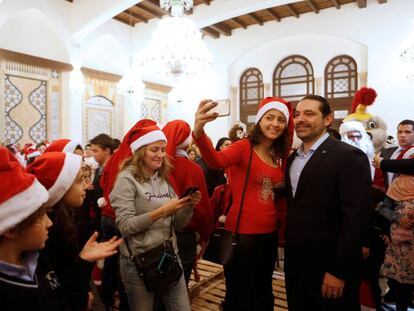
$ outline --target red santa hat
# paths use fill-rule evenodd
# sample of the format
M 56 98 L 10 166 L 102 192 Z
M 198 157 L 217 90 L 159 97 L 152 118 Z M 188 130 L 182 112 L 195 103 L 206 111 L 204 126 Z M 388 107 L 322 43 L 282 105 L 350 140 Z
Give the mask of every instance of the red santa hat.
M 4 233 L 8 229 L 12 228 L 31 215 L 45 203 L 49 197 L 48 192 L 34 176 L 25 172 L 18 161 L 6 148 L 0 147 L 0 179 L 4 181 L 2 186 L 0 188 L 0 235 Z
M 286 120 L 287 121 L 289 120 L 292 114 L 287 101 L 281 98 L 273 97 L 267 97 L 264 99 L 259 103 L 258 110 L 256 115 L 255 124 L 258 124 L 263 115 L 270 110 L 275 109 L 279 111 L 285 116 Z M 286 121 L 286 126 L 288 126 L 288 121 L 287 123 Z
M 30 147 L 26 148 L 25 155 L 26 159 L 31 159 L 31 158 L 40 156 L 42 154 L 37 150 L 36 149 L 36 148 L 32 146 L 28 146 Z
M 191 141 L 191 130 L 190 125 L 186 122 L 182 120 L 174 120 L 169 122 L 164 126 L 162 130 L 167 138 L 167 142 L 168 140 L 166 151 L 169 156 L 174 158 L 176 154 L 177 149 L 186 149 L 189 145 Z
M 109 204 L 109 195 L 114 185 L 122 163 L 133 155 L 133 153 L 143 146 L 160 140 L 167 141 L 165 136 L 158 126 L 156 122 L 148 119 L 142 119 L 135 124 L 124 137 L 119 148 L 113 156 L 109 160 L 105 166 L 100 183 L 103 191 L 105 202 L 101 200 L 100 204 L 105 206 L 103 213 L 108 212 L 107 216 L 113 216 L 113 211 Z M 106 211 L 106 206 L 108 206 L 108 211 Z
M 36 176 L 40 183 L 46 188 L 49 193 L 49 199 L 46 204 L 49 207 L 54 206 L 65 194 L 70 188 L 74 182 L 78 174 L 82 164 L 82 157 L 73 153 L 51 152 L 47 152 L 38 158 L 26 168 L 26 171 Z
M 49 145 L 45 151 L 45 153 L 50 152 L 59 152 L 70 153 L 74 153 L 74 152 L 76 148 L 81 148 L 79 149 L 83 150 L 82 145 L 78 142 L 68 139 L 59 139 L 54 141 Z

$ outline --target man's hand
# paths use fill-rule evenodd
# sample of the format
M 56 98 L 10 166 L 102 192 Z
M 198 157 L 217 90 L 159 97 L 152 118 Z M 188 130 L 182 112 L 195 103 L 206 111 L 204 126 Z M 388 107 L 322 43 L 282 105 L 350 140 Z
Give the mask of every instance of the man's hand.
M 343 290 L 345 283 L 346 282 L 326 272 L 324 278 L 321 291 L 322 295 L 323 298 L 334 299 L 341 298 L 343 294 Z
M 376 154 L 373 159 L 372 164 L 375 168 L 380 169 L 380 164 L 383 159 L 379 154 Z

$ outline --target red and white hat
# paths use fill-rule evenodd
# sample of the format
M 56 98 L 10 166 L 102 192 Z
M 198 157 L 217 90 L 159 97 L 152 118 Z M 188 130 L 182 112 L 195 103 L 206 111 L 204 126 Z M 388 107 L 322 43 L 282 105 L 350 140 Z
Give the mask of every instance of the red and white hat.
M 40 183 L 46 188 L 49 193 L 49 199 L 46 204 L 49 207 L 54 206 L 65 194 L 73 184 L 80 169 L 82 164 L 82 157 L 73 153 L 51 152 L 47 152 L 38 158 L 26 168 L 26 171 L 36 176 Z
M 12 228 L 31 215 L 45 203 L 49 197 L 48 192 L 34 176 L 25 172 L 18 161 L 6 148 L 0 147 L 0 179 L 4 181 L 2 186 L 0 188 L 0 235 L 4 233 L 8 229 Z
M 124 137 L 119 148 L 109 160 L 105 166 L 100 182 L 103 192 L 106 205 L 103 212 L 106 213 L 107 208 L 109 213 L 114 213 L 109 203 L 109 195 L 114 185 L 122 163 L 133 155 L 133 153 L 143 146 L 160 140 L 167 141 L 165 136 L 158 126 L 156 122 L 148 119 L 142 119 L 133 126 Z
M 31 158 L 40 156 L 42 154 L 37 150 L 36 149 L 36 148 L 32 146 L 29 146 L 26 150 L 25 155 L 26 159 L 31 159 Z
M 168 140 L 166 151 L 169 156 L 175 157 L 177 150 L 182 149 L 180 150 L 186 149 L 189 145 L 191 141 L 191 130 L 190 125 L 186 122 L 182 120 L 174 120 L 169 122 L 164 126 L 162 130 L 167 138 L 167 142 Z
M 266 98 L 262 100 L 259 104 L 257 113 L 256 115 L 255 124 L 258 124 L 263 115 L 270 110 L 275 109 L 279 111 L 285 116 L 286 120 L 286 126 L 288 126 L 288 122 L 291 116 L 290 110 L 288 106 L 289 106 L 287 101 L 281 98 L 273 97 L 266 97 Z
M 82 146 L 79 142 L 73 141 L 69 139 L 59 139 L 54 141 L 49 145 L 45 151 L 45 153 L 50 152 L 59 152 L 70 153 L 74 153 L 74 152 L 76 148 L 81 148 L 79 149 L 83 150 Z

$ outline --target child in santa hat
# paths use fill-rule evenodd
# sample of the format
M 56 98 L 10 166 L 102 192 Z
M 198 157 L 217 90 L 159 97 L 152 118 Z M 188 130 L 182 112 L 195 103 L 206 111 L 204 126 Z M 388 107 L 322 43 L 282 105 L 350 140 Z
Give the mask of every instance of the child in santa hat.
M 54 141 L 47 147 L 47 148 L 44 152 L 44 153 L 49 152 L 56 152 L 73 153 L 81 156 L 85 155 L 81 144 L 75 141 L 68 139 L 59 139 Z
M 176 238 L 172 226 L 178 230 L 184 228 L 192 216 L 192 204 L 197 204 L 200 200 L 201 196 L 199 191 L 180 199 L 176 195 L 168 180 L 170 166 L 166 156 L 166 137 L 154 121 L 144 119 L 140 121 L 128 132 L 116 154 L 122 158 L 128 158 L 121 169 L 109 198 L 116 215 L 116 225 L 128 243 L 130 251 L 137 255 L 156 247 L 169 240 L 172 233 L 174 247 L 176 252 Z M 131 255 L 123 243 L 120 248 L 121 255 L 120 264 L 121 274 L 132 310 L 153 310 L 154 293 L 147 290 L 131 259 Z M 183 275 L 178 281 L 167 285 L 155 293 L 162 299 L 168 311 L 190 311 L 190 304 L 184 277 Z M 112 165 L 112 169 L 116 172 L 120 169 L 118 165 Z
M 89 283 L 94 262 L 112 255 L 116 253 L 116 248 L 121 244 L 121 239 L 114 238 L 106 242 L 100 243 L 96 242 L 98 235 L 96 231 L 80 250 L 79 246 L 78 233 L 74 222 L 71 216 L 71 210 L 81 206 L 85 197 L 85 190 L 87 186 L 84 180 L 82 165 L 82 157 L 74 153 L 46 152 L 26 168 L 27 172 L 32 173 L 48 191 L 49 198 L 45 205 L 50 208 L 48 214 L 54 223 L 45 248 L 42 252 L 49 258 L 53 265 L 65 292 L 70 309 L 74 311 L 86 310 L 92 299 L 90 292 Z
M 20 164 L 6 148 L 0 148 L 0 178 L 6 182 L 0 188 L 0 301 L 2 310 L 10 310 L 21 311 L 30 309 L 36 311 L 61 311 L 68 310 L 64 298 L 63 291 L 54 271 L 44 256 L 39 256 L 38 249 L 43 248 L 48 237 L 48 230 L 52 223 L 46 213 L 45 203 L 49 197 L 47 190 L 41 185 L 33 175 L 24 172 Z

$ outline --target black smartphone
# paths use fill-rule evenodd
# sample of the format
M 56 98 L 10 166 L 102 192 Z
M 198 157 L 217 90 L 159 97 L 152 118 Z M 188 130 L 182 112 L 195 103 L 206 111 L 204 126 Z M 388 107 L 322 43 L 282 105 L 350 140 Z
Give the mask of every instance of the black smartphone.
M 185 190 L 180 197 L 180 199 L 192 194 L 193 193 L 199 190 L 198 186 L 191 186 L 185 189 Z
M 164 252 L 157 267 L 157 270 L 162 274 L 168 273 L 175 259 L 176 258 L 172 255 L 168 253 Z

